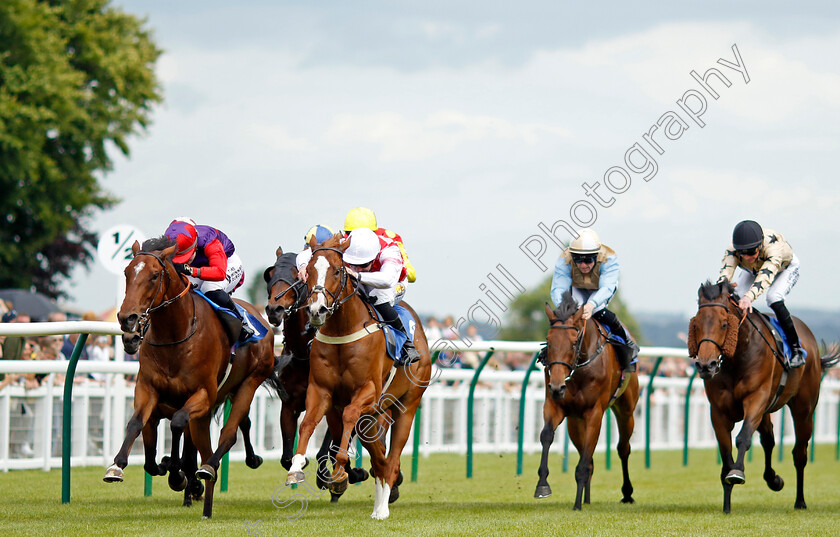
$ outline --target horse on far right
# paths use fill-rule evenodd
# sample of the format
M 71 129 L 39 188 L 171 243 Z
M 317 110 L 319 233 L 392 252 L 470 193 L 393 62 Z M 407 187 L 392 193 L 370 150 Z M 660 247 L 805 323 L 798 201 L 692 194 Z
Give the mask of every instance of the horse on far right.
M 711 406 L 711 417 L 722 460 L 721 480 L 724 494 L 723 511 L 728 514 L 731 509 L 731 493 L 734 486 L 745 483 L 744 458 L 751 445 L 753 434 L 757 429 L 765 455 L 764 479 L 771 490 L 780 491 L 785 483 L 772 467 L 772 453 L 775 443 L 771 414 L 786 405 L 790 409 L 795 431 L 795 443 L 792 451 L 797 480 L 795 509 L 805 509 L 804 488 L 804 471 L 807 461 L 807 450 L 813 429 L 813 414 L 818 401 L 822 373 L 840 361 L 840 353 L 836 352 L 822 357 L 813 333 L 801 320 L 794 318 L 803 349 L 807 352 L 805 366 L 790 369 L 780 340 L 774 336 L 771 320 L 757 311 L 745 313 L 738 306 L 738 298 L 731 283 L 725 280 L 714 284 L 708 281 L 699 287 L 698 312 L 689 322 L 688 349 L 700 376 L 704 380 L 706 393 Z M 737 459 L 733 459 L 731 435 L 737 421 L 744 421 L 736 440 Z

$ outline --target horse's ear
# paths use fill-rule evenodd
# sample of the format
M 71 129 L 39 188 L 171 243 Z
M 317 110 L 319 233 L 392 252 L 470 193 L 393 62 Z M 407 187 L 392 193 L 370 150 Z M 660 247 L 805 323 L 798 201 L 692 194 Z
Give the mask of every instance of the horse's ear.
M 165 249 L 161 252 L 161 258 L 165 260 L 167 259 L 175 253 L 178 247 L 177 244 L 173 244 L 173 245 Z
M 689 324 L 687 338 L 687 344 L 689 356 L 693 358 L 697 356 L 698 348 L 696 337 L 696 317 L 691 317 Z
M 546 302 L 545 305 L 545 309 L 547 316 L 550 321 L 553 321 L 557 319 L 556 315 L 553 310 L 550 306 L 548 302 Z
M 313 234 L 309 241 L 309 245 L 311 249 L 316 249 L 314 248 L 318 245 L 317 240 L 315 234 Z
M 276 256 L 279 257 L 284 254 L 283 253 L 282 246 L 278 246 L 277 250 L 276 251 Z
M 138 241 L 136 239 L 132 246 L 132 252 L 135 257 L 140 251 L 140 245 Z
M 343 252 L 348 248 L 351 242 L 352 238 L 352 236 L 348 235 L 345 239 L 340 241 L 338 245 L 338 249 Z
M 266 269 L 265 270 L 263 274 L 264 279 L 267 284 L 269 282 L 275 267 L 271 266 Z

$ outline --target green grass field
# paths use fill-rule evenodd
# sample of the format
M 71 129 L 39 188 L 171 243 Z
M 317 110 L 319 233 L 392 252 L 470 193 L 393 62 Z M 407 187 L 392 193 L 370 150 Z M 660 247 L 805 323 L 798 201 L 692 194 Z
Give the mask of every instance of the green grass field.
M 816 460 L 806 468 L 806 511 L 794 511 L 795 476 L 788 446 L 784 461 L 773 465 L 786 481 L 784 490 L 773 494 L 763 482 L 760 447 L 746 469 L 747 483 L 734 489 L 731 515 L 722 514 L 722 493 L 715 451 L 691 451 L 689 466 L 682 466 L 682 452 L 653 452 L 650 469 L 644 469 L 644 452 L 631 454 L 631 476 L 636 504 L 620 504 L 620 469 L 614 452 L 612 470 L 606 471 L 604 454 L 596 454 L 591 503 L 580 512 L 573 511 L 575 452 L 568 473 L 562 473 L 562 456 L 553 454 L 549 481 L 555 494 L 544 500 L 533 500 L 538 456 L 526 456 L 523 476 L 515 476 L 515 454 L 476 456 L 473 479 L 465 478 L 465 456 L 437 455 L 421 459 L 418 483 L 409 482 L 410 458 L 403 459 L 406 476 L 399 501 L 391 505 L 391 517 L 385 521 L 370 520 L 374 489 L 371 481 L 350 487 L 338 505 L 331 505 L 327 494 L 315 499 L 306 488 L 278 490 L 278 503 L 298 494 L 308 499 L 305 512 L 295 520 L 289 520 L 303 504 L 299 502 L 283 510 L 272 503 L 272 497 L 286 476 L 278 462 L 267 462 L 256 472 L 239 463 L 231 464 L 230 492 L 216 492 L 213 519 L 202 521 L 200 503 L 188 509 L 180 506 L 182 495 L 169 491 L 163 478 L 155 478 L 153 496 L 143 497 L 143 468 L 129 465 L 124 484 L 103 484 L 104 468 L 73 468 L 71 503 L 61 505 L 61 471 L 15 471 L 0 475 L 0 535 L 31 536 L 108 536 L 112 535 L 217 536 L 346 535 L 350 536 L 529 535 L 738 536 L 840 536 L 840 463 L 834 459 L 834 445 L 817 446 Z

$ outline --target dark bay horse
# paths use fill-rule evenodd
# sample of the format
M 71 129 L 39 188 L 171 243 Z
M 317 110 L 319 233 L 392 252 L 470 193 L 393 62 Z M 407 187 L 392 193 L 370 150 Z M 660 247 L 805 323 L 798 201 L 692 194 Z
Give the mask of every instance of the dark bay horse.
M 307 269 L 307 285 L 310 293 L 307 308 L 311 324 L 319 329 L 310 353 L 310 375 L 306 401 L 306 414 L 300 426 L 299 444 L 285 484 L 300 483 L 305 477 L 302 470 L 306 463 L 305 452 L 314 428 L 329 409 L 335 407 L 341 411 L 341 436 L 330 485 L 331 489 L 341 490 L 347 486 L 348 478 L 345 467 L 349 459 L 350 439 L 354 430 L 370 455 L 375 485 L 375 497 L 372 518 L 381 520 L 389 517 L 389 503 L 398 497 L 401 453 L 410 433 L 415 413 L 431 377 L 431 358 L 420 320 L 407 304 L 402 303 L 411 313 L 416 324 L 414 343 L 422 359 L 409 365 L 396 367 L 386 352 L 386 341 L 380 325 L 372 315 L 372 307 L 359 295 L 355 281 L 347 272 L 342 257 L 350 241 L 342 241 L 338 234 L 319 246 L 312 239 L 313 255 Z M 384 438 L 386 420 L 391 426 L 390 448 L 386 454 Z
M 608 344 L 603 330 L 593 318 L 583 321 L 582 310 L 572 297 L 571 292 L 566 292 L 556 310 L 552 310 L 547 304 L 545 308 L 550 324 L 547 337 L 547 351 L 545 367 L 546 396 L 544 406 L 545 425 L 540 435 L 542 455 L 538 472 L 539 478 L 534 498 L 545 498 L 552 494 L 547 479 L 549 449 L 554 439 L 556 427 L 566 418 L 569 435 L 581 457 L 575 471 L 577 489 L 574 510 L 580 510 L 583 503 L 590 504 L 590 484 L 594 469 L 593 456 L 599 436 L 604 413 L 611 408 L 615 416 L 619 434 L 617 450 L 622 465 L 623 483 L 621 489 L 623 503 L 633 503 L 633 488 L 629 478 L 628 462 L 631 449 L 630 440 L 634 427 L 634 413 L 639 397 L 639 385 L 636 373 L 622 373 L 613 345 Z
M 217 315 L 205 300 L 190 292 L 190 283 L 176 272 L 170 259 L 177 247 L 171 240 L 163 237 L 145 241 L 143 251 L 136 241 L 132 248 L 135 257 L 126 269 L 126 295 L 118 315 L 126 351 L 131 354 L 138 352 L 139 366 L 135 390 L 134 413 L 127 426 L 125 441 L 104 478 L 107 482 L 121 482 L 131 446 L 142 430 L 146 457 L 145 469 L 152 475 L 160 475 L 162 468 L 155 463 L 156 426 L 161 418 L 171 419 L 172 449 L 167 465 L 170 472 L 170 486 L 184 479 L 181 469 L 180 443 L 182 434 L 188 429 L 189 441 L 185 443 L 184 461 L 187 468 L 195 457 L 192 445 L 199 451 L 203 463 L 195 476 L 206 481 L 203 517 L 212 516 L 212 500 L 217 468 L 222 458 L 236 442 L 236 428 L 246 420 L 254 392 L 265 381 L 274 379 L 273 335 L 271 331 L 261 340 L 239 348 L 231 361 L 231 343 Z M 232 401 L 230 416 L 221 431 L 217 449 L 212 449 L 209 429 L 214 410 L 228 398 Z M 258 318 L 258 311 L 249 304 L 237 301 Z
M 279 360 L 278 376 L 282 389 L 281 396 L 282 404 L 280 416 L 280 424 L 283 446 L 281 463 L 286 470 L 290 469 L 299 417 L 306 410 L 306 394 L 309 381 L 309 348 L 316 331 L 309 324 L 307 311 L 302 307 L 309 295 L 307 285 L 298 279 L 298 273 L 295 262 L 297 254 L 292 252 L 284 253 L 281 247 L 276 250 L 277 258 L 274 265 L 266 269 L 263 275 L 267 285 L 268 297 L 266 312 L 269 322 L 276 326 L 283 326 L 284 345 Z M 335 460 L 330 451 L 333 437 L 328 429 L 316 458 L 318 462 L 317 487 L 327 489 L 328 474 L 327 463 Z M 360 468 L 350 468 L 349 463 L 347 469 L 351 484 L 368 479 L 368 472 Z M 341 494 L 330 490 L 332 502 L 336 502 Z M 338 425 L 340 420 L 329 420 Z M 342 437 L 339 430 L 336 438 Z
M 813 429 L 813 415 L 818 399 L 822 372 L 840 360 L 840 355 L 834 354 L 821 358 L 817 343 L 810 329 L 798 319 L 794 320 L 801 344 L 808 354 L 805 365 L 795 369 L 786 370 L 786 365 L 774 355 L 775 343 L 770 331 L 755 311 L 745 316 L 738 306 L 734 288 L 727 280 L 714 284 L 708 281 L 699 288 L 698 312 L 690 321 L 688 335 L 688 350 L 704 383 L 711 408 L 711 417 L 722 460 L 721 478 L 724 494 L 723 511 L 730 513 L 732 486 L 745 483 L 744 458 L 751 445 L 753 434 L 757 429 L 765 455 L 764 479 L 771 490 L 780 491 L 785 481 L 771 468 L 772 454 L 775 443 L 771 414 L 786 405 L 790 408 L 795 430 L 795 444 L 792 451 L 797 480 L 795 509 L 805 509 L 804 490 L 804 471 L 807 461 L 807 448 Z M 731 436 L 735 423 L 744 420 L 736 440 L 737 460 L 733 460 Z

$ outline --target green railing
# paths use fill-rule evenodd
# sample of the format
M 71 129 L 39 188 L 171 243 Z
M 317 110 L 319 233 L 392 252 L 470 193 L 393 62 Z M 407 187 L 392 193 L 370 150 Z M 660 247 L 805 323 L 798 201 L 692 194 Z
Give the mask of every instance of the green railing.
M 467 448 L 467 460 L 466 477 L 471 479 L 473 472 L 473 424 L 474 394 L 478 379 L 483 369 L 490 358 L 495 353 L 492 347 L 484 356 L 474 374 L 470 383 L 468 399 L 467 400 L 467 430 L 466 434 Z

